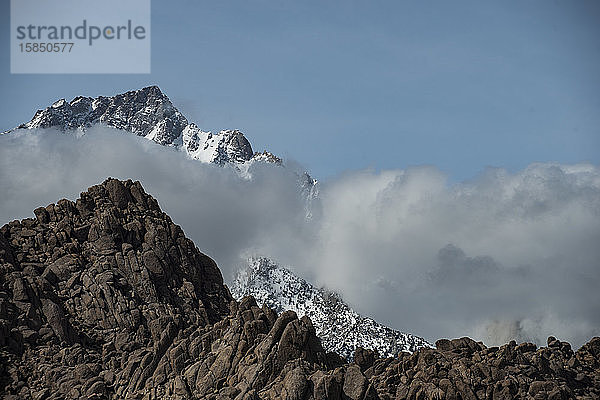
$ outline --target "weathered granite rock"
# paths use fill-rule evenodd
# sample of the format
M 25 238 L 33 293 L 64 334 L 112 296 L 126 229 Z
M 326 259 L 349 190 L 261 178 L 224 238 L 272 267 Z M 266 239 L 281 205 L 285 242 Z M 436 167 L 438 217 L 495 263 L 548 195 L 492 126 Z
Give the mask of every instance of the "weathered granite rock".
M 187 331 L 209 326 L 228 315 L 231 297 L 213 260 L 201 253 L 137 182 L 109 179 L 101 185 L 92 187 L 75 202 L 64 200 L 35 211 L 36 218 L 11 222 L 0 229 L 0 344 L 5 373 L 0 380 L 0 389 L 3 393 L 19 395 L 24 384 L 32 394 L 49 389 L 48 398 L 121 396 L 141 393 L 162 362 L 170 358 Z
M 600 348 L 600 338 L 594 338 L 574 354 L 567 342 L 557 342 L 554 346 L 538 349 L 534 344 L 524 343 L 517 345 L 514 341 L 500 347 L 486 347 L 481 343 L 468 338 L 452 340 L 441 339 L 436 344 L 437 349 L 422 349 L 412 354 L 405 353 L 398 359 L 377 360 L 365 373 L 377 390 L 380 399 L 519 399 L 524 398 L 547 399 L 591 399 L 600 397 L 600 370 L 598 366 L 598 352 Z
M 527 343 L 488 348 L 470 339 L 438 340 L 436 349 L 424 348 L 412 354 L 402 353 L 396 358 L 379 358 L 374 351 L 358 348 L 350 365 L 334 353 L 325 353 L 309 319 L 288 311 L 278 314 L 247 296 L 239 302 L 233 300 L 214 261 L 202 254 L 137 182 L 110 179 L 89 189 L 75 202 L 65 200 L 34 211 L 36 218 L 11 222 L 0 229 L 0 397 L 7 399 L 53 399 L 76 398 L 99 399 L 280 399 L 309 400 L 332 399 L 346 400 L 389 399 L 600 399 L 600 338 L 595 338 L 574 353 L 569 344 L 551 337 L 543 349 Z

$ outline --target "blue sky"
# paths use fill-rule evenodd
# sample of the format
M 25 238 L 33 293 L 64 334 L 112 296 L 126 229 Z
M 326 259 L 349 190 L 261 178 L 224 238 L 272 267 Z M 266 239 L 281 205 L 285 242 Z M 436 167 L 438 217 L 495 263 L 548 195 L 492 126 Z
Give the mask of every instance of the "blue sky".
M 236 2 L 152 1 L 152 73 L 148 75 L 11 75 L 9 55 L 9 1 L 1 1 L 0 20 L 5 28 L 0 31 L 0 81 L 3 97 L 0 113 L 0 130 L 5 130 L 30 119 L 35 111 L 62 97 L 109 95 L 157 83 L 188 119 L 204 129 L 217 130 L 228 128 L 243 130 L 257 151 L 265 149 L 303 163 L 317 178 L 326 179 L 349 169 L 389 169 L 428 164 L 437 166 L 454 181 L 471 178 L 490 165 L 516 171 L 533 162 L 600 162 L 600 3 L 591 1 L 469 2 L 350 2 L 242 1 Z

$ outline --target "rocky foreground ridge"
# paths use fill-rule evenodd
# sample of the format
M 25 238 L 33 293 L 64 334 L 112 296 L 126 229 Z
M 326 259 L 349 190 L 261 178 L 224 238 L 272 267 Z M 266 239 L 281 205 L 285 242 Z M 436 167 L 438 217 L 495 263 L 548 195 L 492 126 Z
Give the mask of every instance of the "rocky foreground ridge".
M 379 358 L 373 351 L 358 349 L 350 365 L 333 353 L 325 353 L 309 319 L 288 311 L 278 314 L 267 307 L 259 307 L 251 296 L 237 302 L 232 298 L 214 261 L 200 252 L 137 182 L 110 179 L 89 189 L 75 202 L 65 200 L 34 211 L 35 218 L 12 222 L 0 228 L 0 396 L 6 399 L 112 398 L 157 399 L 501 399 L 525 398 L 546 399 L 595 399 L 600 397 L 600 338 L 595 338 L 574 353 L 568 344 L 549 337 L 548 347 L 538 348 L 531 343 L 511 344 L 489 348 L 468 338 L 438 341 L 435 349 L 424 348 L 412 354 L 402 352 L 397 358 Z
M 355 350 L 359 347 L 377 350 L 381 357 L 395 357 L 402 351 L 413 352 L 422 347 L 433 347 L 428 342 L 418 336 L 394 330 L 376 322 L 371 318 L 362 316 L 353 310 L 337 293 L 316 287 L 287 269 L 264 257 L 255 257 L 247 260 L 249 265 L 239 271 L 230 286 L 231 292 L 235 299 L 241 300 L 244 296 L 253 296 L 259 304 L 265 304 L 279 313 L 290 309 L 300 316 L 306 315 L 310 318 L 325 349 L 336 353 L 351 361 Z

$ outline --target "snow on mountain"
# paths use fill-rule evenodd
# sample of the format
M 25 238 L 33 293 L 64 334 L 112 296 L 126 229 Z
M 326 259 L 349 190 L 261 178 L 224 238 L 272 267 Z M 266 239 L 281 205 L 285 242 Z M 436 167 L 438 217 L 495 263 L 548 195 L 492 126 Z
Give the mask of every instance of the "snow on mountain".
M 101 96 L 96 98 L 78 96 L 68 103 L 65 99 L 59 100 L 46 109 L 38 110 L 30 122 L 20 125 L 17 129 L 48 128 L 53 127 L 62 130 L 78 129 L 83 130 L 97 123 L 128 131 L 147 138 L 163 145 L 174 144 L 188 123 L 187 119 L 176 109 L 166 95 L 165 96 L 157 86 L 151 86 L 139 90 L 131 91 L 110 97 Z
M 46 108 L 37 111 L 31 121 L 19 126 L 15 129 L 55 128 L 64 131 L 78 131 L 84 133 L 91 125 L 100 124 L 136 134 L 161 145 L 176 147 L 194 160 L 221 165 L 233 164 L 242 178 L 251 179 L 250 167 L 257 162 L 283 166 L 282 159 L 266 151 L 255 153 L 243 133 L 237 130 L 223 130 L 217 133 L 203 131 L 195 124 L 188 121 L 156 85 L 108 97 L 77 97 L 69 102 L 62 98 Z M 232 287 L 233 293 L 238 297 L 248 294 L 254 295 L 259 302 L 265 302 L 279 311 L 290 309 L 311 318 L 326 349 L 350 358 L 357 346 L 375 349 L 382 355 L 392 356 L 401 351 L 412 351 L 429 344 L 420 338 L 393 330 L 357 314 L 334 293 L 315 288 L 286 269 L 277 266 L 267 259 L 262 258 L 252 260 L 248 269 L 240 273 Z M 318 209 L 318 183 L 307 172 L 296 172 L 298 186 L 305 201 L 306 219 L 312 219 Z
M 291 271 L 276 264 L 267 258 L 249 258 L 247 266 L 239 271 L 230 288 L 232 295 L 238 300 L 248 295 L 253 295 L 259 304 L 264 303 L 278 312 L 289 310 L 295 311 L 299 317 L 306 315 L 310 318 L 326 351 L 334 351 L 350 360 L 356 348 L 360 347 L 377 350 L 381 356 L 392 357 L 403 351 L 413 352 L 422 347 L 433 347 L 428 342 L 421 338 L 410 334 L 397 331 L 382 325 L 370 318 L 361 316 L 345 303 L 338 294 L 324 289 L 318 289 L 305 280 L 295 275 Z
M 221 131 L 217 134 L 202 131 L 194 124 L 189 124 L 182 130 L 182 137 L 183 147 L 187 153 L 191 158 L 205 162 L 210 162 L 223 165 L 228 162 L 239 163 L 243 163 L 251 160 L 254 155 L 252 148 L 249 142 L 241 132 L 237 130 L 225 130 Z
M 189 122 L 173 105 L 167 96 L 156 86 L 150 86 L 145 88 L 108 97 L 101 96 L 96 98 L 78 96 L 69 103 L 63 98 L 45 109 L 37 111 L 32 120 L 15 128 L 17 129 L 56 128 L 64 131 L 71 130 L 83 131 L 95 124 L 101 124 L 130 132 L 162 145 L 180 147 L 190 158 L 198 160 L 222 165 L 226 163 L 243 163 L 254 160 L 254 153 L 249 142 L 239 130 L 223 130 L 217 133 L 201 131 L 195 124 Z M 260 152 L 256 160 L 270 162 Z
M 54 128 L 64 131 L 76 130 L 83 133 L 92 125 L 101 124 L 132 133 L 165 146 L 172 146 L 179 149 L 192 159 L 207 163 L 222 165 L 229 164 L 234 165 L 242 178 L 251 179 L 250 169 L 254 163 L 265 163 L 282 166 L 282 159 L 267 151 L 254 153 L 250 143 L 240 130 L 222 130 L 217 133 L 202 130 L 195 124 L 190 122 L 182 115 L 158 86 L 150 86 L 138 90 L 130 91 L 110 97 L 100 96 L 95 98 L 79 96 L 68 102 L 64 99 L 60 99 L 47 108 L 37 111 L 31 121 L 20 125 L 14 129 L 0 134 L 6 134 L 19 129 Z M 306 216 L 310 219 L 313 215 L 314 201 L 318 194 L 317 181 L 306 172 L 296 171 L 299 188 L 305 201 Z

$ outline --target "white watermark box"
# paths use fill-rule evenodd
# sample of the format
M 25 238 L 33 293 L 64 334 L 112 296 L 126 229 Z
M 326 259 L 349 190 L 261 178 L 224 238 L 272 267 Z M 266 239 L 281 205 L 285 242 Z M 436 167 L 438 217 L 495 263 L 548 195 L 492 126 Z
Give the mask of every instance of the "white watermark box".
M 150 39 L 150 0 L 11 0 L 10 40 L 11 44 L 11 73 L 150 73 L 151 52 Z

